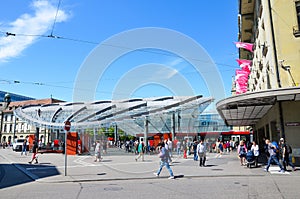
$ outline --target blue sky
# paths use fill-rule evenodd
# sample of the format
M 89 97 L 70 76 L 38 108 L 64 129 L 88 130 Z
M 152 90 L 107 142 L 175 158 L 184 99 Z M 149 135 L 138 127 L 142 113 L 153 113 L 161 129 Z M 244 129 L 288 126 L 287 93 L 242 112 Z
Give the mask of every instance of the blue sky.
M 130 49 L 130 53 L 122 54 L 110 64 L 98 78 L 96 89 L 92 90 L 95 100 L 122 98 L 133 98 L 174 95 L 185 95 L 183 91 L 191 89 L 194 94 L 202 94 L 207 97 L 213 93 L 207 85 L 206 79 L 214 79 L 215 74 L 203 59 L 204 55 L 194 55 L 186 53 L 186 57 L 163 49 L 154 49 L 147 47 L 139 49 L 133 48 L 131 44 L 137 41 L 121 41 L 115 38 L 125 32 L 149 28 L 161 28 L 184 36 L 203 48 L 203 53 L 208 55 L 214 63 L 222 79 L 226 97 L 230 96 L 232 78 L 238 65 L 235 60 L 238 56 L 234 43 L 237 39 L 237 19 L 238 5 L 236 0 L 224 1 L 205 1 L 193 0 L 189 1 L 173 0 L 142 0 L 43 0 L 39 1 L 23 0 L 1 1 L 0 17 L 0 90 L 6 91 L 40 99 L 50 97 L 73 102 L 76 85 L 82 85 L 82 90 L 92 89 L 89 85 L 85 85 L 79 77 L 86 62 L 97 49 L 102 46 L 110 47 L 112 51 L 121 51 L 125 49 Z M 201 63 L 204 70 L 200 73 L 196 71 L 192 64 L 184 58 L 188 58 Z M 101 59 L 107 55 L 103 54 L 97 54 L 100 60 L 97 66 L 101 67 Z M 168 46 L 183 45 L 180 41 L 174 42 Z M 7 36 L 6 32 L 17 34 L 14 36 Z M 89 75 L 85 75 L 85 81 L 89 81 Z M 94 71 L 90 71 L 91 78 Z M 220 83 L 217 77 L 216 81 Z M 46 37 L 50 35 L 54 37 Z

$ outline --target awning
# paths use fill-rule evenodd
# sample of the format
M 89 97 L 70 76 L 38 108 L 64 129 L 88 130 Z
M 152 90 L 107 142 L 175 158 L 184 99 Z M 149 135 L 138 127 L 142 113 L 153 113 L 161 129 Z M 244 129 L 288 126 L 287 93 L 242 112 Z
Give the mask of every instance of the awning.
M 267 90 L 254 92 L 242 94 L 234 96 L 221 100 L 216 104 L 217 110 L 227 125 L 238 126 L 250 126 L 255 124 L 279 101 L 300 101 L 300 87 L 292 87 L 290 88 L 273 89 Z

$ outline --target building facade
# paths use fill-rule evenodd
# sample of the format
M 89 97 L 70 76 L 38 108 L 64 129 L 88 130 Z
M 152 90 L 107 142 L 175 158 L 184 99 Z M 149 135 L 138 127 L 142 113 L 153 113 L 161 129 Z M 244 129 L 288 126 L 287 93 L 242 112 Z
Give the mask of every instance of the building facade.
M 296 0 L 276 0 L 278 1 L 264 0 L 251 1 L 245 0 L 240 0 L 239 21 L 239 40 L 243 42 L 254 43 L 253 53 L 240 48 L 240 59 L 252 59 L 252 68 L 248 83 L 249 92 L 270 89 L 298 86 L 300 82 L 300 33 L 299 29 L 300 25 L 300 1 Z
M 300 6 L 300 0 L 239 0 L 238 29 L 239 27 L 238 41 L 244 43 L 253 45 L 253 49 L 239 48 L 239 60 L 248 60 L 252 62 L 247 82 L 247 88 L 245 93 L 240 94 L 236 94 L 234 88 L 232 97 L 222 100 L 217 103 L 217 110 L 228 125 L 241 126 L 250 126 L 253 130 L 255 138 L 262 147 L 265 137 L 277 142 L 283 136 L 292 146 L 294 150 L 293 155 L 298 158 L 298 163 L 300 163 L 300 116 L 299 112 L 300 104 Z
M 240 49 L 240 59 L 248 59 L 252 60 L 252 67 L 248 82 L 248 92 L 261 91 L 271 89 L 289 88 L 299 86 L 300 80 L 300 0 L 239 0 L 239 41 L 253 43 L 253 53 L 244 49 Z M 288 136 L 290 141 L 295 140 L 293 135 L 299 130 L 296 122 L 300 121 L 300 115 L 292 109 L 300 108 L 299 101 L 288 100 L 280 102 L 271 108 L 270 112 L 263 117 L 256 125 L 256 130 L 265 136 L 274 140 L 281 136 Z M 294 125 L 288 125 L 294 122 Z
M 61 100 L 53 99 L 54 98 L 36 100 L 31 98 L 21 97 L 20 99 L 20 95 L 10 94 L 12 96 L 19 96 L 18 100 L 16 100 L 16 99 L 12 97 L 12 101 L 9 105 L 9 106 L 6 110 L 2 111 L 0 120 L 1 126 L 0 139 L 1 143 L 13 144 L 14 138 L 25 138 L 30 135 L 35 135 L 36 133 L 36 127 L 29 124 L 24 121 L 23 121 L 15 116 L 13 111 L 17 108 L 21 106 L 36 105 L 43 105 L 55 103 L 62 102 Z M 39 132 L 40 136 L 39 139 L 42 138 L 44 142 L 43 143 L 47 141 L 50 137 L 50 130 L 45 128 L 41 127 Z M 29 100 L 24 100 L 26 99 L 31 99 Z M 24 101 L 19 101 L 19 100 L 23 100 Z

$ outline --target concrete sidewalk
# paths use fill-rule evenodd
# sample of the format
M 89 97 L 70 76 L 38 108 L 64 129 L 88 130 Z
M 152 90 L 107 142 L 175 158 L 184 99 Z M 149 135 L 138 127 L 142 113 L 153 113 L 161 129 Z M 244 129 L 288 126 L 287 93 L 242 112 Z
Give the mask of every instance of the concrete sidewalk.
M 50 183 L 69 182 L 100 181 L 119 180 L 149 179 L 158 178 L 153 174 L 159 167 L 159 158 L 155 155 L 145 155 L 145 161 L 135 161 L 135 155 L 126 153 L 117 149 L 110 149 L 101 162 L 94 162 L 94 157 L 90 155 L 83 155 L 67 156 L 66 177 L 65 174 L 65 156 L 62 154 L 39 154 L 39 163 L 30 165 L 28 162 L 31 158 L 31 154 L 22 157 L 19 152 L 14 152 L 10 149 L 1 149 L 0 152 L 2 158 L 0 163 L 7 162 L 15 165 L 15 166 L 34 180 L 42 182 L 52 182 Z M 279 173 L 279 166 L 272 166 L 267 173 L 263 171 L 263 167 L 253 168 L 248 168 L 244 166 L 240 166 L 239 160 L 236 153 L 225 154 L 220 156 L 214 153 L 208 153 L 207 158 L 206 167 L 199 167 L 199 162 L 193 160 L 193 156 L 189 156 L 188 159 L 173 157 L 173 162 L 171 167 L 176 178 L 214 177 L 239 176 L 253 176 L 276 175 L 300 175 L 299 172 L 291 172 Z M 169 177 L 167 169 L 163 168 L 159 178 L 165 178 Z

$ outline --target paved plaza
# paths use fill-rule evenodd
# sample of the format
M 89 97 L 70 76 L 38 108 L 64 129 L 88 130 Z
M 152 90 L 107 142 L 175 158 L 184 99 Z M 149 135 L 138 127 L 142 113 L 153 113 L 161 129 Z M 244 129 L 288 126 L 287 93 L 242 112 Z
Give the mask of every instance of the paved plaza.
M 146 194 L 144 198 L 151 198 L 152 196 L 148 194 L 148 186 L 155 184 L 162 186 L 173 185 L 172 192 L 177 193 L 173 198 L 182 198 L 182 194 L 186 194 L 181 191 L 181 187 L 187 190 L 189 194 L 193 195 L 200 191 L 194 189 L 199 186 L 205 187 L 202 193 L 212 194 L 202 198 L 212 198 L 215 194 L 226 193 L 231 190 L 232 194 L 237 193 L 247 194 L 249 198 L 297 198 L 300 193 L 298 186 L 300 183 L 300 171 L 280 173 L 278 167 L 274 165 L 270 167 L 270 172 L 263 172 L 263 166 L 256 168 L 248 168 L 244 166 L 240 166 L 239 160 L 236 153 L 226 154 L 220 156 L 215 153 L 208 153 L 208 159 L 206 167 L 199 167 L 199 162 L 194 161 L 191 155 L 187 160 L 174 155 L 171 167 L 175 176 L 174 180 L 167 179 L 169 176 L 167 170 L 164 168 L 159 178 L 152 173 L 156 172 L 159 166 L 159 160 L 157 155 L 145 155 L 145 161 L 135 161 L 135 155 L 118 149 L 110 149 L 101 162 L 94 162 L 94 157 L 91 155 L 83 155 L 67 156 L 67 167 L 65 167 L 65 156 L 62 154 L 54 154 L 48 153 L 39 155 L 39 164 L 27 164 L 31 158 L 31 154 L 21 156 L 20 152 L 14 152 L 10 149 L 0 149 L 0 179 L 1 185 L 0 194 L 9 198 L 19 198 L 13 190 L 18 190 L 22 189 L 29 190 L 33 187 L 38 187 L 40 194 L 52 193 L 51 189 L 57 190 L 66 187 L 61 193 L 63 195 L 69 185 L 71 190 L 78 190 L 76 184 L 85 185 L 90 185 L 102 187 L 95 192 L 106 195 L 109 191 L 116 195 L 118 191 L 130 190 L 134 192 L 136 188 L 140 190 L 141 194 Z M 77 198 L 70 195 L 72 191 L 61 198 Z M 90 198 L 94 193 L 87 193 Z M 47 190 L 43 185 L 48 186 Z M 177 190 L 175 186 L 180 186 Z M 229 197 L 232 198 L 241 198 L 239 197 Z

